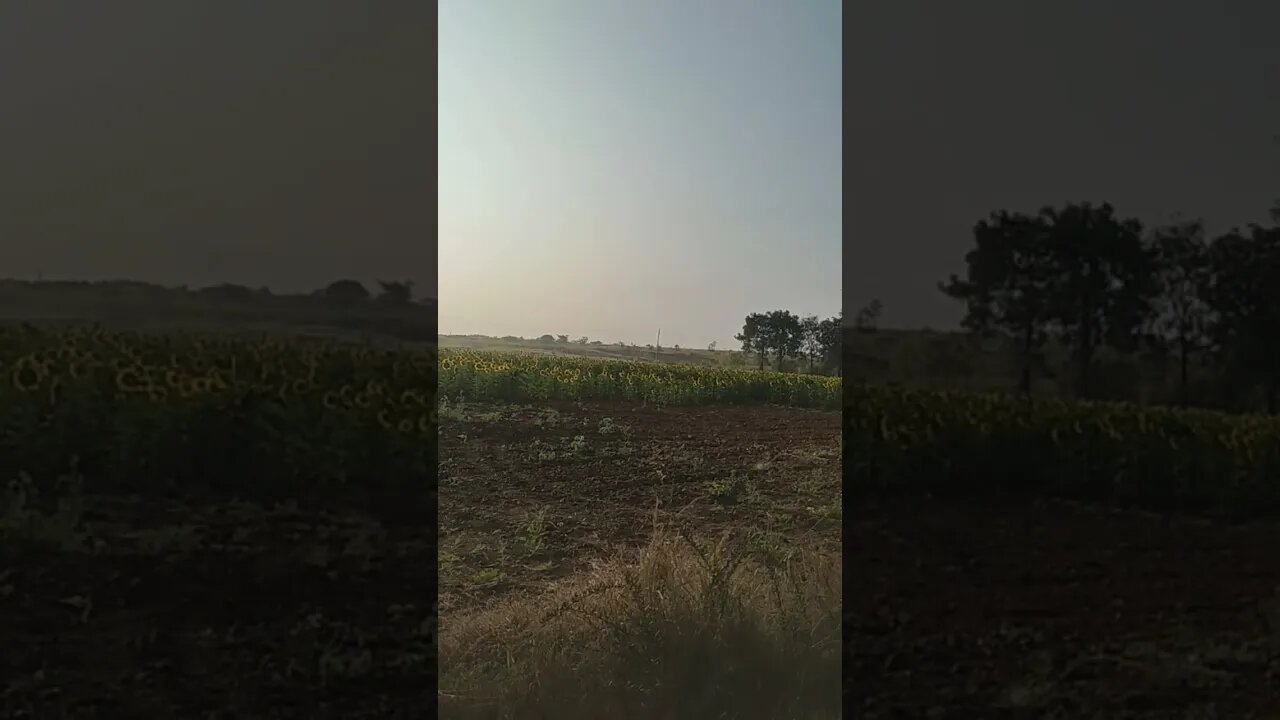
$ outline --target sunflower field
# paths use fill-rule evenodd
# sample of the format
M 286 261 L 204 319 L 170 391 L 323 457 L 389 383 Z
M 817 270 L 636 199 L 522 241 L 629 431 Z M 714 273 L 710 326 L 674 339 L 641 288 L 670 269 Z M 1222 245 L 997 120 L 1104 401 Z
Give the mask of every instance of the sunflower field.
M 853 492 L 882 493 L 925 491 L 940 495 L 1016 494 L 1057 496 L 1160 509 L 1182 509 L 1243 516 L 1280 511 L 1280 419 L 1261 416 L 1237 416 L 1213 411 L 1147 407 L 1128 404 L 1035 400 L 999 395 L 856 386 L 849 388 L 844 415 L 845 479 Z
M 378 350 L 360 346 L 304 340 L 116 332 L 94 329 L 43 330 L 24 325 L 0 327 L 0 471 L 7 480 L 23 472 L 37 481 L 73 471 L 98 489 L 153 492 L 179 488 L 229 491 L 240 496 L 306 497 L 331 490 L 372 498 L 376 496 L 404 509 L 432 498 L 436 440 L 435 409 L 436 363 L 434 353 Z
M 631 362 L 517 353 L 496 353 L 448 349 L 439 354 L 439 390 L 441 397 L 519 401 L 572 400 L 625 400 L 677 405 L 729 403 L 765 403 L 836 410 L 840 408 L 841 382 L 839 378 L 808 375 Z

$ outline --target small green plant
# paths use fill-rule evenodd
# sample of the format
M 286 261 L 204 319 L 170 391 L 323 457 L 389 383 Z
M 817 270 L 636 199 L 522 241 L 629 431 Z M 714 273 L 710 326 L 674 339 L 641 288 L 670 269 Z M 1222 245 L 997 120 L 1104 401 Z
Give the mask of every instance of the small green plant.
M 717 479 L 706 482 L 706 491 L 709 497 L 717 501 L 727 501 L 734 498 L 739 488 L 739 483 L 736 477 L 732 477 L 725 479 Z
M 551 408 L 544 408 L 532 419 L 531 423 L 536 427 L 555 427 L 560 423 L 561 419 L 559 412 Z
M 545 549 L 547 545 L 548 525 L 546 514 L 548 508 L 544 506 L 535 512 L 527 513 L 521 528 L 521 542 L 527 555 L 536 555 Z
M 585 436 L 581 435 L 577 435 L 569 442 L 567 448 L 569 453 L 578 456 L 585 454 L 588 448 Z
M 547 462 L 555 460 L 557 455 L 554 449 L 545 445 L 539 440 L 535 439 L 531 445 L 531 450 L 540 461 Z
M 615 424 L 612 418 L 606 417 L 599 422 L 598 431 L 601 435 L 611 435 L 619 432 L 619 426 Z
M 485 587 L 497 585 L 506 579 L 506 573 L 499 568 L 481 568 L 474 572 L 471 579 L 474 585 Z
M 460 397 L 456 403 L 451 403 L 447 397 L 441 396 L 439 403 L 438 415 L 440 420 L 460 422 L 465 421 L 467 417 L 465 406 Z

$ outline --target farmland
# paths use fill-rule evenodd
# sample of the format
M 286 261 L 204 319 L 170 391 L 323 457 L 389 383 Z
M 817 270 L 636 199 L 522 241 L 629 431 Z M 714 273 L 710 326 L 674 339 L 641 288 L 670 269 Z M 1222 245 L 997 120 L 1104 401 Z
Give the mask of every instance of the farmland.
M 675 405 L 764 403 L 833 410 L 839 410 L 841 386 L 838 378 L 782 373 L 759 373 L 745 370 L 705 369 L 682 365 L 659 366 L 621 361 L 537 356 L 514 353 L 446 352 L 440 355 L 440 392 L 443 397 L 540 401 L 555 400 L 623 400 Z
M 599 717 L 838 718 L 841 489 L 839 483 L 838 380 L 781 374 L 463 350 L 442 351 L 440 361 L 440 709 L 450 718 Z
M 1280 567 L 1273 550 L 1280 539 L 1280 423 L 1272 418 L 1110 403 L 1089 403 L 960 392 L 851 387 L 844 422 L 846 484 L 852 493 L 849 525 L 851 588 L 844 601 L 851 637 L 846 668 L 861 717 L 877 718 L 936 709 L 979 715 L 995 707 L 1032 717 L 1259 717 L 1276 706 L 1280 661 Z
M 424 681 L 434 669 L 432 474 L 435 464 L 435 357 L 430 352 L 393 353 L 356 345 L 280 339 L 3 326 L 0 330 L 0 465 L 7 488 L 0 511 L 0 630 L 8 649 L 0 659 L 0 714 L 9 717 L 204 717 L 212 707 L 239 717 L 273 717 L 283 706 L 308 717 L 417 718 L 432 699 Z

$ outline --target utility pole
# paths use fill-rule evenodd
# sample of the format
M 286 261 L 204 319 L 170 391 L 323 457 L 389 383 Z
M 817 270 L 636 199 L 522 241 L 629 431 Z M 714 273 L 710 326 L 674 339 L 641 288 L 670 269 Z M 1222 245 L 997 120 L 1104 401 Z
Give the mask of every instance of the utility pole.
M 654 363 L 658 362 L 658 354 L 660 347 L 660 336 L 661 332 L 660 327 L 657 332 L 657 337 L 655 342 L 654 351 Z

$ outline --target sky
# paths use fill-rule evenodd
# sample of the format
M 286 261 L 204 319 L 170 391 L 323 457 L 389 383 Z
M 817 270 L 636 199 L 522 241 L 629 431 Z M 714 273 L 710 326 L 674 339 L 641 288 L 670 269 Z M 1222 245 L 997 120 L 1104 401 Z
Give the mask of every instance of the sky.
M 194 287 L 229 282 L 287 292 L 308 291 L 340 278 L 414 280 L 422 295 L 434 295 L 436 255 L 430 208 L 431 168 L 434 154 L 433 9 L 430 3 L 360 3 L 343 0 L 199 1 L 152 0 L 145 2 L 0 2 L 0 276 L 30 279 L 131 279 Z
M 662 345 L 735 347 L 746 314 L 777 309 L 829 318 L 841 309 L 841 3 L 836 0 L 785 2 L 774 0 L 551 0 L 505 1 L 443 0 L 439 5 L 438 143 L 439 319 L 441 333 L 535 336 L 548 333 L 645 344 L 661 331 Z
M 1182 0 L 1079 0 L 1047 4 L 1013 0 L 902 0 L 863 4 L 849 23 L 846 98 L 848 144 L 843 287 L 847 318 L 874 297 L 883 301 L 882 326 L 955 328 L 963 309 L 935 288 L 952 273 L 962 274 L 974 224 L 997 208 L 1034 212 L 1043 206 L 1082 201 L 1111 202 L 1120 214 L 1152 224 L 1165 222 L 1175 213 L 1204 219 L 1210 233 L 1267 220 L 1268 209 L 1280 195 L 1280 79 L 1280 3 L 1263 0 L 1227 0 L 1211 3 Z

